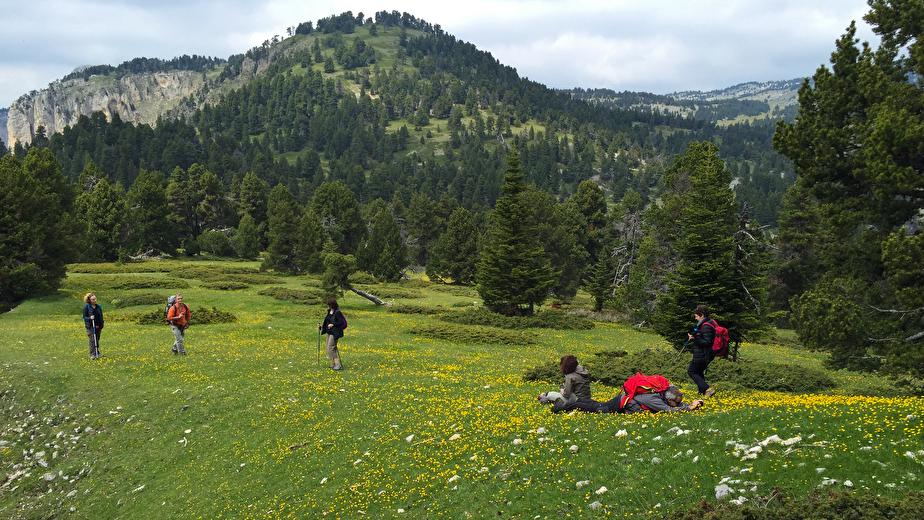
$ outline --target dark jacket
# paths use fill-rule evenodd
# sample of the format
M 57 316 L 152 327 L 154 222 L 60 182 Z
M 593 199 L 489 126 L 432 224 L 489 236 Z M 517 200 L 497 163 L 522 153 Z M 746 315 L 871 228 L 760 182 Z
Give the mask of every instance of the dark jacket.
M 325 317 L 321 329 L 324 334 L 328 334 L 338 339 L 344 336 L 343 328 L 344 320 L 343 316 L 340 310 L 338 309 L 332 312 L 330 310 Z M 332 324 L 332 327 L 328 328 L 328 324 Z
M 699 322 L 693 332 L 693 337 L 692 341 L 693 349 L 693 361 L 710 361 L 713 359 L 712 348 L 715 337 L 715 322 L 710 318 L 706 318 Z M 711 326 L 703 326 L 705 322 L 710 322 Z
M 85 323 L 85 327 L 89 329 L 95 324 L 96 328 L 102 330 L 104 323 L 103 314 L 101 305 L 97 304 L 94 310 L 88 302 L 83 309 L 83 319 Z M 91 315 L 95 318 L 91 322 Z

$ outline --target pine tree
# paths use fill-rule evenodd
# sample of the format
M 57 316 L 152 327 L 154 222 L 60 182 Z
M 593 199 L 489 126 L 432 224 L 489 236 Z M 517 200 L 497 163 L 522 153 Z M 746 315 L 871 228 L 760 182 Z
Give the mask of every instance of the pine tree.
M 525 202 L 522 196 L 526 188 L 517 153 L 515 148 L 508 156 L 502 194 L 490 216 L 488 232 L 488 242 L 482 252 L 477 276 L 478 291 L 488 308 L 504 314 L 532 314 L 536 305 L 543 303 L 549 296 L 549 292 L 558 276 L 545 253 L 533 223 L 532 209 Z
M 279 184 L 271 191 L 267 208 L 268 224 L 267 238 L 269 244 L 267 250 L 267 254 L 260 269 L 270 269 L 283 272 L 297 272 L 296 252 L 299 239 L 298 233 L 302 209 L 288 190 L 284 185 Z
M 431 252 L 430 259 L 427 265 L 427 273 L 429 277 L 442 279 L 444 281 L 451 280 L 454 284 L 474 284 L 478 261 L 478 230 L 473 221 L 471 213 L 467 209 L 460 207 L 455 209 L 450 216 L 446 231 L 439 237 Z
M 664 181 L 668 192 L 665 197 L 664 207 L 674 218 L 674 225 L 666 234 L 673 237 L 672 246 L 678 257 L 677 267 L 668 279 L 668 290 L 657 304 L 653 325 L 655 331 L 677 346 L 683 345 L 692 326 L 691 322 L 693 309 L 700 304 L 708 305 L 714 317 L 730 329 L 733 325 L 730 319 L 734 311 L 736 280 L 734 273 L 735 232 L 736 226 L 734 192 L 730 189 L 731 174 L 718 155 L 718 149 L 713 143 L 697 142 L 690 145 L 683 156 L 677 157 L 672 167 L 667 170 Z

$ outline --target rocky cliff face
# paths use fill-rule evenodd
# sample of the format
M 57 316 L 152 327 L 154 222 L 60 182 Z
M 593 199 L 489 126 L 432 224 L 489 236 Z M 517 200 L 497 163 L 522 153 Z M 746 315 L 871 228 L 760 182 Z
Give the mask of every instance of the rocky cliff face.
M 2 141 L 4 146 L 9 146 L 9 141 L 7 131 L 7 117 L 8 109 L 4 108 L 0 108 L 0 141 Z
M 48 136 L 76 123 L 79 117 L 101 111 L 110 119 L 116 112 L 123 121 L 129 121 L 138 124 L 153 124 L 159 116 L 176 111 L 188 96 L 201 90 L 205 83 L 202 73 L 190 71 L 171 71 L 125 76 L 121 78 L 93 76 L 89 80 L 77 79 L 52 83 L 48 88 L 22 96 L 10 106 L 5 127 L 8 133 L 8 146 L 12 147 L 17 142 L 30 143 L 38 126 L 44 126 Z

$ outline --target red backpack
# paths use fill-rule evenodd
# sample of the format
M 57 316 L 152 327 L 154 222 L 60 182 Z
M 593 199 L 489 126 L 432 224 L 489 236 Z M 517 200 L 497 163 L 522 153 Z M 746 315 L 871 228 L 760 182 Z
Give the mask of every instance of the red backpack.
M 727 329 L 718 325 L 713 318 L 703 323 L 703 325 L 708 325 L 714 328 L 715 334 L 715 338 L 711 349 L 714 357 L 723 357 L 728 354 L 729 334 Z
M 623 384 L 624 395 L 619 404 L 620 408 L 624 408 L 636 395 L 650 393 L 660 393 L 663 400 L 663 392 L 671 386 L 668 379 L 660 375 L 653 375 L 647 376 L 637 371 L 637 374 L 631 377 Z

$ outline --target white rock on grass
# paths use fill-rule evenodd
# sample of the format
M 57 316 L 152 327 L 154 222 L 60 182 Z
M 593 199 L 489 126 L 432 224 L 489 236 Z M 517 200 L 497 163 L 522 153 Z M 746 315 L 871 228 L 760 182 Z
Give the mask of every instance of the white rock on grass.
M 576 445 L 572 445 L 571 447 L 570 445 L 569 451 L 573 454 L 577 454 L 579 450 L 579 447 Z
M 581 489 L 583 486 L 588 485 L 591 483 L 589 480 L 582 480 L 584 481 L 580 481 L 576 482 L 576 487 L 577 489 Z
M 603 494 L 609 491 L 607 487 L 603 486 L 601 487 L 594 492 L 598 495 L 599 495 Z
M 619 430 L 615 435 L 616 438 L 620 438 L 625 436 L 628 435 L 627 431 L 623 429 L 621 430 Z
M 721 484 L 715 488 L 715 494 L 716 500 L 720 500 L 726 497 L 733 492 L 732 488 L 725 484 Z
M 604 506 L 599 501 L 595 501 L 589 505 L 590 508 L 594 510 L 600 509 L 600 508 Z

